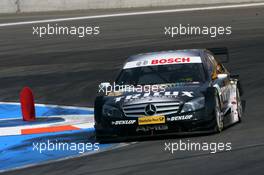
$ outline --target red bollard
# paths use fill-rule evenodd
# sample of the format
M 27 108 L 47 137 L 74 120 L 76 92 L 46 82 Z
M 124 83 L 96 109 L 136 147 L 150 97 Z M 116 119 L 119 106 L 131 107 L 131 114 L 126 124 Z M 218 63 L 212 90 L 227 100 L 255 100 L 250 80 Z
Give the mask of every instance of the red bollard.
M 34 97 L 32 91 L 29 87 L 24 87 L 22 91 L 20 93 L 20 98 L 21 108 L 24 122 L 25 121 L 34 121 L 36 119 L 35 114 L 35 110 Z

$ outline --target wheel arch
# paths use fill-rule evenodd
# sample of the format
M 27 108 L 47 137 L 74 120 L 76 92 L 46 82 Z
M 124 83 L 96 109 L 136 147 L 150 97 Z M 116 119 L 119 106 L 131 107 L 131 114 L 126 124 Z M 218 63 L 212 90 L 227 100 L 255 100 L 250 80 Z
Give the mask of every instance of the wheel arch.
M 208 115 L 209 114 L 213 113 L 216 103 L 215 105 L 215 97 L 217 96 L 218 99 L 220 103 L 219 104 L 221 109 L 222 107 L 222 106 L 219 92 L 217 88 L 215 87 L 208 87 L 205 94 L 205 104 Z
M 94 104 L 94 115 L 95 123 L 99 123 L 98 122 L 100 123 L 102 114 L 102 109 L 104 101 L 104 96 L 100 96 L 96 97 Z

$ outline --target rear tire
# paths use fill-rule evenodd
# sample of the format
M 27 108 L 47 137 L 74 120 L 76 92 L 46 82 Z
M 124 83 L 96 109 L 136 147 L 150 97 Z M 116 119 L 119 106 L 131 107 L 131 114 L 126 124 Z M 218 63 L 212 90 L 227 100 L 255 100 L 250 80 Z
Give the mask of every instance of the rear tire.
M 239 121 L 237 122 L 241 122 L 242 121 L 243 111 L 242 102 L 240 97 L 240 93 L 238 89 L 237 90 L 236 94 L 237 106 L 238 117 Z

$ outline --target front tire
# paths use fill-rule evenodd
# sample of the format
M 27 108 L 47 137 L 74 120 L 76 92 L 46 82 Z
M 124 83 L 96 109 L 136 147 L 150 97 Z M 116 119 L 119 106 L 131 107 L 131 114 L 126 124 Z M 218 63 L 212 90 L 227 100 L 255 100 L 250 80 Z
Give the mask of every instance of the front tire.
M 216 133 L 220 133 L 223 130 L 224 126 L 223 117 L 222 117 L 220 105 L 219 99 L 216 95 L 215 100 L 215 106 L 214 110 L 215 122 L 215 126 L 214 128 L 216 129 L 214 129 Z

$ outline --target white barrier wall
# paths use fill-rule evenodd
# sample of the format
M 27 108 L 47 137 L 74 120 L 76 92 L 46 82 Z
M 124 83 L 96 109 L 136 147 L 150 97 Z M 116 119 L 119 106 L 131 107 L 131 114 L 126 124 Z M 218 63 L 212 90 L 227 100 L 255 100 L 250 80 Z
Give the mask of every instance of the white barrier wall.
M 17 6 L 16 1 L 18 0 L 0 0 L 0 13 L 16 13 L 17 11 Z
M 5 13 L 28 12 L 52 11 L 78 10 L 89 9 L 96 9 L 119 8 L 142 7 L 160 6 L 183 5 L 205 4 L 226 3 L 230 3 L 253 2 L 264 2 L 264 0 L 0 0 L 0 13 Z

